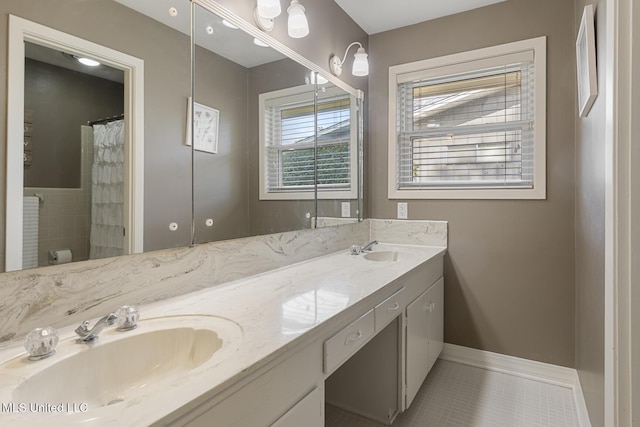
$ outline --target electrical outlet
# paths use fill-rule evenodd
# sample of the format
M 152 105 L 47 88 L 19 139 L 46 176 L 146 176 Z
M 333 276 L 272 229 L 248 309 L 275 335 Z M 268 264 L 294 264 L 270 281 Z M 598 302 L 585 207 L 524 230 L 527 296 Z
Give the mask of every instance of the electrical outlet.
M 351 215 L 350 210 L 351 206 L 350 202 L 342 202 L 341 205 L 341 215 L 343 218 L 347 218 L 351 217 Z
M 398 202 L 397 205 L 397 218 L 400 219 L 408 219 L 408 203 L 404 202 Z

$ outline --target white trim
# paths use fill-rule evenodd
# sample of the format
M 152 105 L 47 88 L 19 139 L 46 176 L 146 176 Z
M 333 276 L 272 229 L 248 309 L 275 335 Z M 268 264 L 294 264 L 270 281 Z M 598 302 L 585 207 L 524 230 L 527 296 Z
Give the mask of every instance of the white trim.
M 633 0 L 611 0 L 606 3 L 606 21 L 605 92 L 606 96 L 605 173 L 605 265 L 604 424 L 608 426 L 634 426 L 640 411 L 640 373 L 636 362 L 640 353 L 640 331 L 638 327 L 639 291 L 636 285 L 640 279 L 638 265 L 640 233 L 637 226 L 640 197 L 637 172 L 635 166 L 640 159 L 640 150 L 635 140 L 640 124 L 635 118 L 640 110 L 639 86 L 636 78 L 640 71 L 640 32 L 634 31 L 640 19 L 640 8 L 634 7 Z
M 546 36 L 535 38 L 434 58 L 389 67 L 388 163 L 388 199 L 546 199 Z M 396 93 L 398 81 L 404 79 L 404 75 L 419 72 L 429 69 L 434 75 L 442 75 L 444 71 L 451 72 L 451 66 L 456 66 L 466 70 L 470 67 L 469 63 L 486 60 L 491 62 L 494 57 L 521 53 L 528 51 L 534 51 L 535 94 L 534 121 L 535 126 L 534 157 L 534 185 L 532 189 L 457 189 L 453 188 L 421 190 L 405 190 L 396 188 L 397 162 L 396 120 L 397 112 Z
M 128 184 L 125 188 L 125 215 L 129 220 L 125 242 L 125 253 L 139 253 L 143 251 L 144 155 L 144 61 L 140 59 L 18 17 L 10 14 L 9 19 L 7 104 L 7 167 L 6 210 L 5 271 L 21 270 L 22 266 L 22 236 L 23 152 L 24 70 L 24 41 L 75 54 L 93 57 L 110 66 L 124 71 L 125 79 L 125 98 L 124 102 L 126 159 L 125 160 L 125 179 Z
M 439 357 L 440 359 L 516 376 L 563 387 L 571 388 L 574 396 L 579 423 L 580 427 L 591 427 L 581 386 L 577 373 L 575 369 L 511 356 L 445 343 L 443 350 Z
M 606 1 L 606 21 L 604 71 L 606 76 L 605 87 L 605 149 L 605 227 L 604 318 L 604 425 L 616 427 L 621 420 L 620 414 L 618 366 L 619 348 L 618 338 L 617 279 L 616 269 L 617 259 L 617 231 L 616 208 L 618 201 L 616 193 L 617 189 L 616 169 L 617 169 L 616 149 L 618 134 L 618 128 L 615 122 L 619 116 L 619 95 L 625 94 L 618 92 L 618 25 L 620 20 L 619 9 L 619 2 L 616 0 Z M 625 112 L 625 106 L 621 105 L 621 111 Z

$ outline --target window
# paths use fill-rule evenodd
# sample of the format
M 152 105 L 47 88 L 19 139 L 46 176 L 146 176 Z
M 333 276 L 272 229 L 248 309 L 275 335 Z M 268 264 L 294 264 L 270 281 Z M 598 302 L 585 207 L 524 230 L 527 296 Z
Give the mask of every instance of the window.
M 454 55 L 390 67 L 389 162 L 389 198 L 460 199 L 542 199 L 546 198 L 545 145 L 546 39 L 543 37 Z
M 310 85 L 260 94 L 260 199 L 312 199 L 314 195 L 315 166 L 314 155 L 314 142 L 317 137 L 317 177 L 319 198 L 357 198 L 357 187 L 351 183 L 355 181 L 357 162 L 357 127 L 355 98 L 335 87 L 326 88 L 318 92 L 317 106 L 314 106 L 313 89 Z M 317 136 L 314 130 L 317 123 Z

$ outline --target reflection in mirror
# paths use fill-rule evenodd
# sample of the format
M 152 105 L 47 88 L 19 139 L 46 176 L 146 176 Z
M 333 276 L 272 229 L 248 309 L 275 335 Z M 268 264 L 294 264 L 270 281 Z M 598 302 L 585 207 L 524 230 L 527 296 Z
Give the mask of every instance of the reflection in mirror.
M 194 154 L 194 179 L 195 239 L 197 243 L 309 228 L 314 211 L 313 180 L 309 189 L 308 196 L 304 201 L 293 198 L 281 201 L 259 200 L 259 171 L 261 167 L 259 159 L 259 94 L 290 90 L 294 86 L 301 101 L 313 106 L 314 86 L 309 83 L 309 70 L 270 48 L 256 44 L 253 38 L 241 30 L 225 26 L 220 17 L 196 5 L 193 34 L 195 43 L 194 124 L 194 138 L 202 138 L 201 142 L 194 140 L 196 150 Z M 267 130 L 274 132 L 283 131 L 275 123 Z
M 340 89 L 298 63 L 259 43 L 247 33 L 224 25 L 222 18 L 196 5 L 193 37 L 197 46 L 195 58 L 194 109 L 218 124 L 209 127 L 217 152 L 213 153 L 204 146 L 194 154 L 194 199 L 196 242 L 203 242 L 301 229 L 314 227 L 317 209 L 322 208 L 323 215 L 358 221 L 358 129 L 355 125 L 358 115 L 356 97 Z M 333 225 L 334 221 L 328 219 L 321 224 Z
M 359 166 L 358 162 L 359 122 L 359 108 L 358 99 L 345 91 L 328 83 L 323 83 L 318 77 L 317 104 L 317 139 L 318 197 L 316 226 L 320 227 L 345 224 L 359 221 Z
M 25 1 L 0 3 L 0 14 L 6 17 L 4 30 L 9 34 L 7 62 L 7 162 L 2 165 L 7 176 L 5 241 L 2 266 L 7 270 L 21 269 L 23 264 L 23 195 L 41 196 L 33 208 L 38 212 L 38 240 L 47 241 L 46 248 L 36 249 L 38 266 L 53 263 L 48 251 L 59 250 L 60 260 L 83 260 L 92 255 L 85 235 L 91 228 L 86 219 L 87 202 L 93 200 L 86 193 L 90 168 L 83 173 L 68 163 L 78 164 L 81 158 L 92 161 L 89 151 L 80 149 L 81 125 L 124 113 L 123 130 L 126 150 L 123 177 L 124 193 L 123 220 L 130 218 L 131 226 L 118 226 L 120 237 L 106 237 L 101 240 L 125 240 L 116 249 L 129 253 L 190 245 L 191 239 L 191 150 L 184 145 L 187 119 L 186 103 L 190 94 L 189 15 L 190 1 L 173 0 L 180 13 L 172 22 L 163 1 L 143 2 L 131 0 L 88 2 L 80 0 L 60 0 L 55 2 Z M 77 70 L 64 70 L 74 74 L 74 88 L 42 79 L 52 69 L 64 68 L 77 61 L 72 56 L 82 54 L 94 59 L 107 59 L 97 69 L 115 68 L 120 75 L 118 84 L 110 76 L 89 77 Z M 62 63 L 52 64 L 41 58 L 30 58 L 43 45 Z M 69 106 L 80 90 L 92 93 L 89 106 Z M 66 116 L 71 109 L 79 114 L 68 127 Z M 46 92 L 55 94 L 48 99 L 28 100 Z M 72 148 L 57 147 L 58 141 L 74 142 Z M 62 10 L 77 10 L 83 17 L 82 22 L 77 19 L 78 14 L 61 13 Z M 103 168 L 102 177 L 112 180 L 114 175 Z M 120 253 L 107 250 L 93 258 Z M 119 108 L 103 105 L 102 101 L 116 102 Z M 170 231 L 172 221 L 180 225 L 177 231 Z M 108 192 L 111 201 L 112 191 L 103 189 L 102 197 Z M 112 214 L 98 214 L 103 218 L 110 218 Z M 40 86 L 30 85 L 37 79 Z
M 124 131 L 124 72 L 105 65 L 86 66 L 79 62 L 79 57 L 32 43 L 25 42 L 24 142 L 23 269 L 44 266 L 71 260 L 79 261 L 123 254 L 124 242 L 123 205 L 124 193 Z M 94 120 L 113 117 L 113 120 Z

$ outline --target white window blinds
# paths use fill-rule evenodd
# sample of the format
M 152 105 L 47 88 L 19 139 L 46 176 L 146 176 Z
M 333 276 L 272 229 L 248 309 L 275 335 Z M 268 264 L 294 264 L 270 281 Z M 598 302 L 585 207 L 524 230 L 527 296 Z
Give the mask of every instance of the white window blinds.
M 455 74 L 420 77 L 413 75 L 410 80 L 397 82 L 397 120 L 397 149 L 396 189 L 489 188 L 532 188 L 534 181 L 534 100 L 535 91 L 533 54 L 531 60 L 502 64 Z
M 350 97 L 346 95 L 319 98 L 315 109 L 313 99 L 300 100 L 299 97 L 276 98 L 265 102 L 264 117 L 265 122 L 264 133 L 264 141 L 266 152 L 265 186 L 267 192 L 288 192 L 313 191 L 316 177 L 314 167 L 314 140 L 316 136 L 313 130 L 317 128 L 318 157 L 317 162 L 318 167 L 317 176 L 319 189 L 326 190 L 350 188 L 351 176 L 351 112 Z M 314 114 L 317 109 L 317 122 Z

